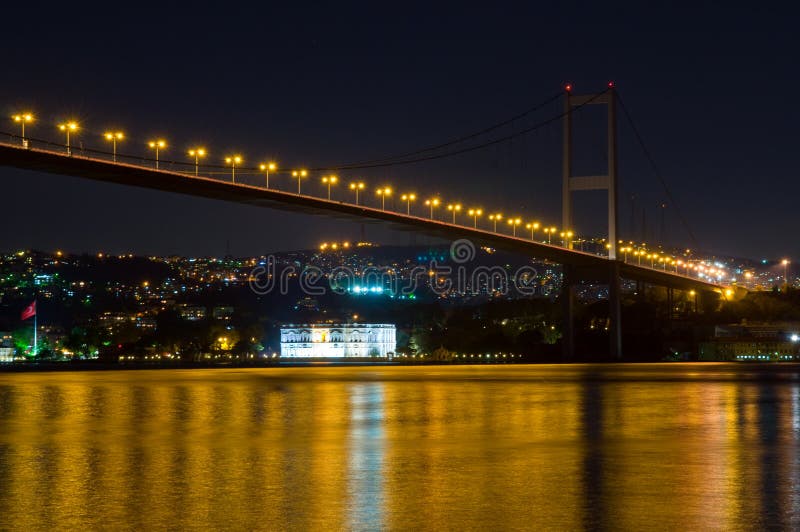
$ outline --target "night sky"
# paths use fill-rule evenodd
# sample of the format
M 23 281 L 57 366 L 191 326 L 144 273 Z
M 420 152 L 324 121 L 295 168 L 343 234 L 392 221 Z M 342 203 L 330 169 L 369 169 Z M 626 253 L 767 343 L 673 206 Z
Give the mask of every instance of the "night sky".
M 684 9 L 656 7 L 644 2 L 608 9 L 609 3 L 533 3 L 521 9 L 488 2 L 483 8 L 441 7 L 381 2 L 355 7 L 295 2 L 242 7 L 237 3 L 186 7 L 109 2 L 104 12 L 73 4 L 32 9 L 29 3 L 15 2 L 4 6 L 2 77 L 0 103 L 5 116 L 30 108 L 39 119 L 28 135 L 59 140 L 55 122 L 76 117 L 85 129 L 74 141 L 102 148 L 98 135 L 111 126 L 123 129 L 129 137 L 119 151 L 145 155 L 145 141 L 161 135 L 170 143 L 163 158 L 183 158 L 187 148 L 201 142 L 211 151 L 211 163 L 238 152 L 252 165 L 273 156 L 283 167 L 322 166 L 392 155 L 443 142 L 499 122 L 550 98 L 569 80 L 577 93 L 601 90 L 613 79 L 676 199 L 666 207 L 666 242 L 692 245 L 676 211 L 681 210 L 701 249 L 755 258 L 799 257 L 797 199 L 800 195 L 797 166 L 800 78 L 796 19 L 760 3 L 734 9 L 729 3 L 693 4 Z M 192 255 L 246 255 L 313 246 L 324 240 L 360 238 L 361 225 L 58 176 L 2 168 L 1 251 L 26 248 Z M 462 156 L 406 166 L 339 173 L 345 183 L 356 176 L 374 186 L 388 184 L 423 195 L 438 192 L 444 198 L 558 225 L 560 218 L 560 122 L 509 142 Z M 668 198 L 620 115 L 620 225 L 623 235 L 640 235 L 644 208 L 650 240 L 660 238 L 659 204 Z M 576 119 L 579 173 L 603 169 L 602 115 L 589 109 Z M 603 235 L 604 201 L 592 194 L 578 201 L 577 231 Z M 561 112 L 559 102 L 495 132 L 508 135 Z M 409 243 L 410 235 L 367 224 L 366 238 L 389 243 Z M 317 174 L 302 186 L 323 193 Z M 291 191 L 290 177 L 277 176 L 272 181 Z M 630 196 L 636 194 L 633 228 Z M 17 131 L 8 119 L 1 131 Z M 334 195 L 351 198 L 343 186 Z

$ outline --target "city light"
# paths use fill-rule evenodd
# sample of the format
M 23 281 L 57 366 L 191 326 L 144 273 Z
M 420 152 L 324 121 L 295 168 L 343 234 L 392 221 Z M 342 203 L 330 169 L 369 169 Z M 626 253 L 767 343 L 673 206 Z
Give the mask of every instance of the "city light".
M 77 123 L 73 121 L 68 122 L 64 123 L 58 125 L 58 129 L 66 133 L 66 152 L 68 156 L 71 156 L 70 135 L 72 133 L 77 132 L 79 127 Z
M 268 189 L 270 188 L 269 177 L 269 172 L 274 172 L 277 168 L 277 164 L 274 162 L 270 162 L 266 163 L 261 163 L 258 168 L 265 173 L 266 177 L 266 188 Z
M 116 163 L 117 142 L 123 140 L 124 136 L 123 132 L 117 131 L 113 132 L 109 131 L 109 132 L 104 133 L 104 138 L 112 143 L 112 160 Z
M 546 227 L 542 230 L 547 236 L 547 241 L 548 245 L 551 245 L 551 239 L 553 234 L 557 231 L 557 227 Z
M 473 226 L 476 230 L 477 228 L 477 220 L 483 213 L 482 209 L 478 208 L 468 209 L 468 215 L 472 217 L 473 217 Z
M 527 224 L 526 223 L 526 228 L 530 230 L 531 232 L 531 240 L 534 240 L 534 232 L 539 229 L 540 224 L 537 222 L 532 222 Z
M 448 204 L 447 206 L 447 210 L 452 212 L 452 223 L 456 225 L 456 217 L 457 213 L 461 211 L 462 207 L 461 204 Z
M 27 147 L 27 140 L 25 137 L 25 127 L 26 123 L 31 123 L 34 121 L 34 117 L 32 113 L 26 112 L 27 113 L 16 114 L 11 117 L 13 121 L 19 123 L 21 127 L 21 138 L 23 147 Z
M 406 202 L 407 206 L 407 210 L 406 215 L 410 215 L 410 203 L 416 200 L 416 195 L 413 193 L 408 193 L 410 194 L 405 194 L 401 195 L 401 200 Z
M 358 205 L 359 203 L 359 191 L 364 190 L 365 186 L 365 183 L 361 182 L 352 182 L 349 184 L 349 188 L 355 192 L 355 204 Z
M 493 222 L 493 230 L 496 234 L 497 230 L 497 222 L 502 220 L 503 219 L 503 215 L 498 213 L 496 214 L 492 214 L 488 216 L 489 220 Z
M 784 283 L 788 290 L 789 285 L 788 274 L 788 270 L 789 260 L 787 259 L 782 259 L 782 264 L 784 268 Z
M 516 237 L 516 229 L 522 222 L 521 218 L 509 218 L 506 223 L 512 227 L 512 236 Z
M 297 179 L 298 184 L 298 188 L 297 193 L 299 196 L 301 193 L 301 182 L 302 178 L 307 177 L 307 171 L 304 169 L 300 169 L 302 170 L 298 170 L 292 171 L 292 177 Z
M 225 163 L 231 165 L 232 169 L 232 183 L 235 183 L 235 174 L 236 166 L 241 164 L 243 158 L 239 155 L 234 155 L 225 157 Z
M 148 145 L 150 148 L 155 150 L 155 168 L 158 169 L 159 167 L 159 150 L 166 148 L 166 141 L 160 139 L 158 140 L 148 141 Z
M 329 176 L 322 176 L 322 183 L 327 185 L 327 198 L 330 202 L 331 198 L 331 186 L 338 182 L 338 177 L 334 175 Z
M 430 219 L 433 220 L 434 218 L 434 208 L 438 207 L 440 204 L 440 199 L 438 198 L 432 198 L 425 201 L 425 205 L 429 207 L 430 209 Z
M 194 158 L 195 166 L 195 176 L 197 177 L 199 174 L 199 160 L 207 155 L 205 148 L 199 147 L 188 150 L 188 154 Z
M 388 187 L 378 188 L 375 193 L 381 198 L 381 210 L 385 210 L 385 201 L 386 197 L 391 195 L 392 189 Z

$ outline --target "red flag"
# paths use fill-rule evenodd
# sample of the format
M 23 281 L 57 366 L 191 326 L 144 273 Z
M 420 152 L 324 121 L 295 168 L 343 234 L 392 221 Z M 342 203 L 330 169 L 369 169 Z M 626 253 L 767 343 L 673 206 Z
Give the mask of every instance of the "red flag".
M 27 319 L 36 315 L 36 301 L 34 301 L 28 306 L 24 309 L 21 315 L 21 320 L 27 320 Z

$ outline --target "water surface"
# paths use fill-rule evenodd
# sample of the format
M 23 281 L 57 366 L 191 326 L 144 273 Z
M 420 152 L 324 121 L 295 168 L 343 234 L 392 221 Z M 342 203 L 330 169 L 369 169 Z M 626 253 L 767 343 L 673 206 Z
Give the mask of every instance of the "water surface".
M 656 529 L 707 529 L 798 528 L 800 524 L 800 383 L 795 365 L 660 364 L 656 365 L 594 365 L 228 369 L 0 374 L 0 529 L 295 529 Z

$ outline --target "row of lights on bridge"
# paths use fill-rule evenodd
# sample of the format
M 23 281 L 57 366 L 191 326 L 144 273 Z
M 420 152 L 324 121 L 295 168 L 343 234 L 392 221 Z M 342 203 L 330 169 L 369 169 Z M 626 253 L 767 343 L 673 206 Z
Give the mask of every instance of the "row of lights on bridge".
M 645 246 L 637 248 L 622 245 L 618 250 L 624 254 L 626 263 L 630 253 L 640 266 L 642 260 L 649 261 L 652 268 L 658 263 L 664 267 L 674 266 L 677 273 L 680 266 L 684 267 L 687 275 L 691 271 L 711 277 L 719 276 L 725 273 L 723 269 L 690 262 L 647 251 Z M 535 232 L 539 230 L 547 237 L 547 243 L 552 244 L 553 237 L 558 237 L 565 246 L 571 245 L 575 236 L 574 232 L 570 230 L 559 231 L 556 226 L 547 226 L 535 221 L 526 223 L 519 217 L 504 217 L 503 213 L 492 213 L 487 216 L 494 232 L 498 232 L 498 223 L 505 222 L 511 230 L 512 236 L 517 237 L 517 229 L 523 225 L 530 233 L 531 240 L 535 240 Z M 478 227 L 478 219 L 484 215 L 484 211 L 481 207 L 465 208 L 459 203 L 449 203 L 445 205 L 439 197 L 433 197 L 425 200 L 424 204 L 428 211 L 430 219 L 434 219 L 435 209 L 443 206 L 450 213 L 452 223 L 456 224 L 458 215 L 463 212 L 472 220 L 474 229 Z M 81 129 L 76 121 L 67 121 L 57 124 L 57 129 L 65 134 L 67 153 L 71 154 L 71 137 Z M 12 115 L 12 120 L 20 125 L 22 142 L 26 144 L 25 127 L 35 121 L 34 113 L 27 112 Z M 114 130 L 103 133 L 102 137 L 112 144 L 112 156 L 115 163 L 117 159 L 117 143 L 126 139 L 123 131 Z M 205 147 L 195 147 L 188 150 L 187 154 L 193 159 L 195 176 L 199 175 L 200 162 L 209 154 Z M 225 164 L 230 166 L 232 182 L 236 183 L 236 169 L 241 167 L 244 160 L 240 154 L 224 157 Z M 165 139 L 155 139 L 147 142 L 147 146 L 155 152 L 155 166 L 158 170 L 160 152 L 168 147 Z M 360 204 L 360 196 L 366 189 L 366 184 L 362 181 L 351 181 L 347 187 L 354 193 L 356 206 Z M 266 175 L 266 187 L 270 188 L 269 177 L 270 172 L 280 172 L 276 162 L 272 161 L 259 164 L 258 169 Z M 332 187 L 340 183 L 337 175 L 323 175 L 320 180 L 327 189 L 327 199 L 330 200 Z M 381 186 L 375 191 L 381 202 L 381 209 L 385 210 L 387 198 L 392 196 L 394 192 L 390 186 Z M 399 196 L 406 208 L 406 214 L 410 216 L 411 206 L 418 198 L 416 193 L 408 192 Z M 291 176 L 297 179 L 298 184 L 297 193 L 301 194 L 301 181 L 309 175 L 306 169 L 291 170 Z M 348 248 L 350 244 L 344 243 L 337 245 L 332 243 L 329 249 Z M 572 92 L 573 85 L 569 83 L 565 85 L 566 92 Z M 608 82 L 608 89 L 614 88 L 614 82 Z M 785 258 L 782 262 L 785 269 L 789 262 Z M 605 246 L 610 249 L 610 243 Z

